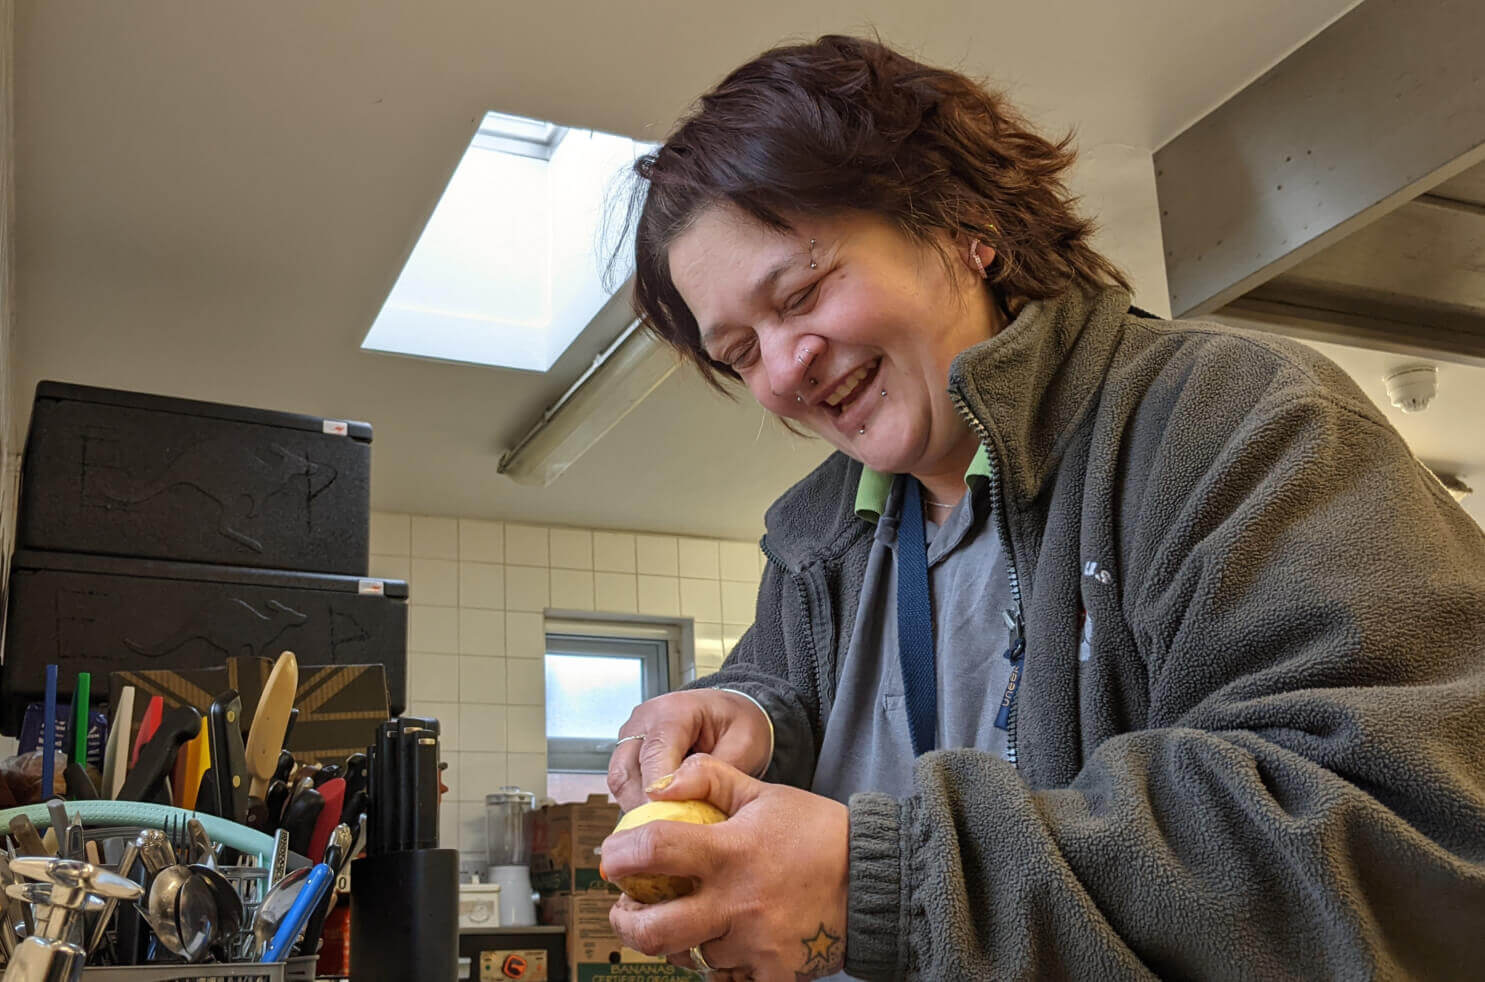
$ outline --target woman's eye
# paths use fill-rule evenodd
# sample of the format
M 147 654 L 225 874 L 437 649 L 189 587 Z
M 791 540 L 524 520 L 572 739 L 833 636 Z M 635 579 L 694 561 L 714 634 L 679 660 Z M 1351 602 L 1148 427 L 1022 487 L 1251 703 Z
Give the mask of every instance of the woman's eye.
M 725 362 L 735 370 L 739 370 L 747 365 L 751 358 L 752 353 L 755 349 L 755 345 L 751 342 L 746 342 L 728 352 Z
M 815 296 L 819 281 L 817 281 L 791 298 L 786 305 L 787 312 L 798 312 Z

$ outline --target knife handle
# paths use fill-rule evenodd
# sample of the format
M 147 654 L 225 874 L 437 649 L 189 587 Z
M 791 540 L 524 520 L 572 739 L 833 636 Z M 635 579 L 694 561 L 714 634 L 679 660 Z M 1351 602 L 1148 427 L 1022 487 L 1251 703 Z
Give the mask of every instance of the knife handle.
M 141 750 L 138 763 L 129 773 L 120 794 L 120 800 L 157 801 L 163 790 L 163 782 L 170 773 L 181 746 L 200 734 L 202 723 L 200 712 L 189 705 L 173 708 L 164 713 L 157 732 Z
M 244 771 L 251 778 L 249 792 L 252 797 L 263 797 L 277 767 L 280 753 L 286 745 L 290 717 L 298 685 L 298 667 L 295 655 L 290 651 L 283 651 L 275 662 L 259 696 L 244 750 Z
M 211 756 L 216 798 L 216 815 L 241 824 L 246 815 L 248 792 L 246 784 L 245 752 L 241 732 L 242 701 L 236 690 L 227 690 L 214 700 L 209 710 Z

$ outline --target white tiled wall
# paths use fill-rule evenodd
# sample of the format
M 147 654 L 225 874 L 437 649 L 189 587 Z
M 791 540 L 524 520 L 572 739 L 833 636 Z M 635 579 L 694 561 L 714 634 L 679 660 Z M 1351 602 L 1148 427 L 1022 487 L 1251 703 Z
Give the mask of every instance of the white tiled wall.
M 441 842 L 457 845 L 472 863 L 484 850 L 483 796 L 507 783 L 545 794 L 544 609 L 691 617 L 694 621 L 696 672 L 711 673 L 751 622 L 763 558 L 755 543 L 374 512 L 371 527 L 371 575 L 409 580 L 409 711 L 442 719 L 449 794 L 442 812 Z

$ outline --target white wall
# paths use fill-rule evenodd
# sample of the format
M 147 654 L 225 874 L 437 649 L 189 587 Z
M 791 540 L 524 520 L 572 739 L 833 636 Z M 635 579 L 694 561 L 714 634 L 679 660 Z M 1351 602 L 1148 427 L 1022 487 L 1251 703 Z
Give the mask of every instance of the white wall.
M 372 575 L 410 581 L 409 656 L 409 711 L 442 720 L 449 792 L 441 814 L 441 842 L 457 846 L 471 861 L 484 854 L 483 795 L 509 783 L 545 795 L 544 610 L 573 610 L 693 618 L 696 642 L 695 672 L 711 673 L 752 620 L 763 558 L 756 543 L 374 512 L 371 529 Z
M 14 81 L 14 0 L 0 0 L 0 589 L 8 578 L 9 558 L 14 538 L 17 480 L 20 448 L 11 403 L 11 384 L 13 373 L 15 236 L 13 105 Z
M 1163 317 L 1171 315 L 1152 153 L 1146 150 L 1122 144 L 1104 144 L 1081 149 L 1068 183 L 1080 199 L 1080 210 L 1099 224 L 1092 245 L 1122 268 L 1135 286 L 1135 304 Z

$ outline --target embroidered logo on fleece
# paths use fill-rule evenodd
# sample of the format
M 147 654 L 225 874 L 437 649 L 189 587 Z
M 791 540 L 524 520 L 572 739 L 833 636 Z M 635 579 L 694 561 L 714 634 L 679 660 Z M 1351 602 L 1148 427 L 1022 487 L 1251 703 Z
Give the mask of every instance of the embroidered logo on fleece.
M 1105 568 L 1103 568 L 1095 561 L 1089 561 L 1084 564 L 1083 571 L 1083 575 L 1096 581 L 1104 585 L 1108 585 L 1112 583 L 1114 579 L 1112 573 Z

